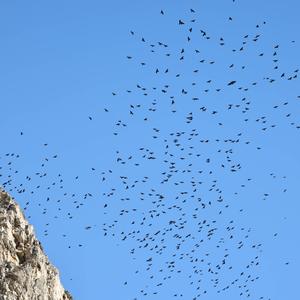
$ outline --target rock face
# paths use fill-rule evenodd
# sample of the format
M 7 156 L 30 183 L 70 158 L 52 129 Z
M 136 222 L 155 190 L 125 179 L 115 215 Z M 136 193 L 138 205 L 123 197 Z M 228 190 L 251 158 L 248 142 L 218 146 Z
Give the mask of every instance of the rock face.
M 29 225 L 19 207 L 9 195 L 0 189 L 0 300 L 72 300 L 71 296 L 61 285 L 58 272 L 55 267 L 53 267 L 44 253 L 41 244 L 35 237 L 33 227 Z

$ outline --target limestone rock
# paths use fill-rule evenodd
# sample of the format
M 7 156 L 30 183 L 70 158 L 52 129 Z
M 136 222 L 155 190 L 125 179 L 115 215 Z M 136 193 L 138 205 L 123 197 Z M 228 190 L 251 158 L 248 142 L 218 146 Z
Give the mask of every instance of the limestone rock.
M 56 268 L 52 266 L 44 252 L 40 242 L 36 239 L 33 228 L 26 220 L 18 205 L 8 194 L 0 189 L 0 300 L 72 300 L 71 296 L 61 285 L 58 272 Z

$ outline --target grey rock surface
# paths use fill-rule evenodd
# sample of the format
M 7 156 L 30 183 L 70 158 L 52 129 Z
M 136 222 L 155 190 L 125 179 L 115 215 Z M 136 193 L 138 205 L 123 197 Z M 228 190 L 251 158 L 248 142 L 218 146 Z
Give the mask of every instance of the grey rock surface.
M 20 208 L 13 199 L 5 192 L 0 189 L 0 300 L 72 300 L 71 296 L 61 285 L 58 272 L 56 268 L 52 266 L 44 252 L 40 242 L 36 239 L 33 228 L 26 220 Z

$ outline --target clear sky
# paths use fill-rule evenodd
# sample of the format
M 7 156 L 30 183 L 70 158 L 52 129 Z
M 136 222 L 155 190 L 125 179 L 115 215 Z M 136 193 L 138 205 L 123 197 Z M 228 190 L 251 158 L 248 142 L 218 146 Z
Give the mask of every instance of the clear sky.
M 299 176 L 300 96 L 298 75 L 300 43 L 299 0 L 241 0 L 85 1 L 0 1 L 0 103 L 1 113 L 0 182 L 19 202 L 36 231 L 51 261 L 59 268 L 63 285 L 79 300 L 172 299 L 232 300 L 237 299 L 298 299 L 300 258 L 298 180 Z

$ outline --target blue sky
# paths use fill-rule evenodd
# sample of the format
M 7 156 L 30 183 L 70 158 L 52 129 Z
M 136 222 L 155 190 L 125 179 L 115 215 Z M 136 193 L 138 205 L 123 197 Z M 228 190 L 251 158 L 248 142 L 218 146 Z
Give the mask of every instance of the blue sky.
M 33 225 L 51 261 L 59 268 L 64 286 L 78 299 L 192 299 L 201 293 L 200 299 L 242 299 L 250 293 L 249 299 L 294 299 L 297 295 L 297 277 L 299 266 L 299 237 L 294 233 L 299 226 L 298 209 L 299 147 L 299 86 L 297 76 L 299 45 L 299 4 L 296 0 L 278 1 L 176 1 L 72 1 L 30 2 L 10 1 L 0 3 L 0 77 L 1 87 L 0 92 L 2 141 L 0 151 L 1 183 L 18 201 Z M 155 242 L 166 247 L 160 253 L 156 253 L 140 241 L 148 234 Z M 178 232 L 185 236 L 181 251 L 176 249 L 178 227 L 168 224 L 172 221 L 185 222 L 184 229 Z M 208 273 L 209 266 L 219 265 L 226 253 L 231 254 L 217 276 Z M 218 229 L 211 240 L 207 239 L 205 224 Z M 240 281 L 220 293 L 216 293 L 236 278 Z M 228 226 L 234 226 L 232 240 L 228 236 Z M 175 272 L 167 267 L 169 261 L 175 261 Z M 153 265 L 147 270 L 147 261 L 151 256 Z M 248 269 L 247 266 L 256 256 L 260 257 Z M 216 288 L 210 280 L 217 278 L 219 282 Z M 162 184 L 166 174 L 172 174 L 169 180 Z M 196 251 L 192 246 L 203 239 Z M 239 241 L 244 241 L 243 248 L 237 249 Z M 203 228 L 199 233 L 199 223 L 205 221 Z M 187 119 L 192 113 L 193 120 L 187 124 Z M 178 20 L 183 20 L 185 24 L 179 27 Z M 226 85 L 233 80 L 237 82 L 231 86 Z M 216 201 L 221 194 L 223 202 Z M 26 192 L 18 193 L 24 187 Z

